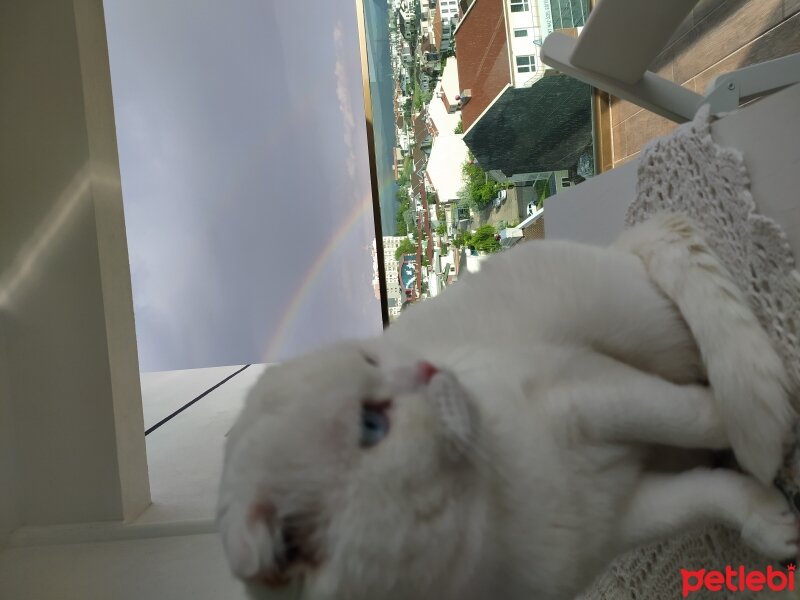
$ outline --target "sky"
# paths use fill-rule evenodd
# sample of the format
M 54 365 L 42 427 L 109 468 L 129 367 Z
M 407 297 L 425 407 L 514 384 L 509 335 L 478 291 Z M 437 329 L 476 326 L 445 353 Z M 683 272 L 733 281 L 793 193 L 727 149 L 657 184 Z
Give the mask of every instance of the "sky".
M 104 0 L 140 363 L 142 372 L 279 361 L 339 339 L 374 335 L 381 331 L 380 306 L 373 293 L 371 248 L 374 232 L 355 7 L 353 0 L 136 0 Z

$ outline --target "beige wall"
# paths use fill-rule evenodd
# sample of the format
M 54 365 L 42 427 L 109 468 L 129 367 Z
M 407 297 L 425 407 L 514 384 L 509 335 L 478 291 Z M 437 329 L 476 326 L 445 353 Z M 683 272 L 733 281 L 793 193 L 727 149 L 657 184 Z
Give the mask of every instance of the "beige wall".
M 9 461 L 0 462 L 0 490 L 16 490 L 21 524 L 42 525 L 131 518 L 147 506 L 149 499 L 129 271 L 101 0 L 11 0 L 0 3 L 0 272 L 0 310 L 3 314 L 8 376 L 0 408 L 13 412 L 13 433 L 0 429 L 0 451 L 13 441 L 16 447 L 16 472 Z M 16 520 L 6 499 L 0 505 L 0 531 Z M 13 487 L 2 484 L 15 472 L 18 476 Z
M 15 478 L 16 474 L 16 451 L 11 400 L 7 367 L 7 357 L 5 343 L 5 328 L 4 317 L 0 313 L 0 547 L 2 547 L 5 537 L 19 525 L 19 519 Z

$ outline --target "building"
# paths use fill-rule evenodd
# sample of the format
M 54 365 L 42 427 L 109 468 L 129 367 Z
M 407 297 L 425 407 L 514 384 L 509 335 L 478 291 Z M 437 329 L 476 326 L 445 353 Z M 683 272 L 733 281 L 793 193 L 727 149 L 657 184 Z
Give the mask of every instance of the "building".
M 430 187 L 436 194 L 438 202 L 442 204 L 456 204 L 459 200 L 458 194 L 463 186 L 463 178 L 462 167 L 468 159 L 468 149 L 463 139 L 463 135 L 451 133 L 447 134 L 442 133 L 435 138 L 425 174 Z
M 435 11 L 433 23 L 434 46 L 441 52 L 449 52 L 452 48 L 453 34 L 459 19 L 459 9 L 457 0 L 439 0 Z
M 401 287 L 399 274 L 400 270 L 400 262 L 395 258 L 395 254 L 401 243 L 406 238 L 403 236 L 383 236 L 384 260 L 386 277 L 387 301 L 389 313 L 389 318 L 393 320 L 400 314 L 405 297 Z M 378 285 L 377 254 L 375 246 L 375 242 L 373 242 L 373 266 L 374 270 L 373 285 L 374 288 Z M 378 286 L 376 295 L 380 300 L 379 290 Z
M 589 11 L 586 0 L 554 0 L 547 3 L 550 9 L 545 16 L 545 21 L 549 29 L 548 34 L 557 29 L 566 29 L 583 26 L 587 20 Z
M 456 57 L 449 57 L 446 62 L 442 75 L 441 82 L 441 99 L 448 113 L 453 113 L 460 110 L 460 92 L 457 61 Z
M 427 118 L 426 122 L 429 132 L 434 139 L 440 135 L 454 134 L 461 120 L 460 112 L 449 112 L 446 101 L 443 96 L 442 86 L 441 82 L 437 87 L 433 97 L 427 108 Z
M 401 257 L 401 261 L 398 261 L 398 277 L 403 297 L 403 303 L 415 301 L 418 297 L 417 288 L 418 284 L 417 261 L 417 256 L 414 254 L 406 254 Z
M 552 31 L 555 24 L 581 26 L 586 16 L 576 8 L 580 0 L 474 0 L 454 32 L 459 55 L 457 65 L 464 141 L 481 167 L 498 180 L 528 183 L 553 170 L 575 171 L 579 160 L 592 152 L 591 90 L 588 85 L 545 68 L 539 58 L 541 40 Z

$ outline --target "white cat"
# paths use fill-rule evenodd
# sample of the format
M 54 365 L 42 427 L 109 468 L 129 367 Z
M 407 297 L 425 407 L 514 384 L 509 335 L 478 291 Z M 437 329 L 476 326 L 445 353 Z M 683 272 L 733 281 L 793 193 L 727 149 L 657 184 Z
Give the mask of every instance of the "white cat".
M 664 214 L 628 231 L 609 250 L 562 242 L 528 242 L 493 258 L 438 298 L 413 307 L 378 339 L 339 344 L 266 371 L 249 395 L 247 404 L 229 437 L 219 503 L 219 525 L 231 568 L 256 598 L 289 583 L 308 600 L 401 600 L 572 599 L 618 555 L 637 545 L 715 520 L 740 530 L 746 543 L 776 559 L 794 557 L 798 550 L 797 523 L 785 499 L 769 484 L 778 468 L 794 417 L 784 367 L 739 291 L 687 219 Z M 652 469 L 653 458 L 682 454 L 695 461 L 689 449 L 731 448 L 751 475 L 697 466 L 677 473 Z

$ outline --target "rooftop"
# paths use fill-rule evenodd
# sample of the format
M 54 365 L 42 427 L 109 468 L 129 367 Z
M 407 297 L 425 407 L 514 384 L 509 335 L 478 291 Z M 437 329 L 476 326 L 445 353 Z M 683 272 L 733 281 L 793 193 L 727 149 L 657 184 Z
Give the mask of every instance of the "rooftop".
M 440 202 L 451 202 L 458 200 L 458 193 L 463 185 L 462 165 L 468 160 L 468 150 L 461 134 L 442 134 L 435 139 L 433 145 L 427 168 L 427 173 L 432 185 L 435 189 Z
M 464 135 L 464 140 L 483 170 L 500 170 L 507 176 L 573 168 L 582 154 L 592 148 L 591 87 L 568 76 L 551 72 L 530 87 L 522 88 L 507 88 L 490 106 L 483 115 Z
M 464 131 L 468 129 L 506 86 L 512 84 L 505 19 L 503 9 L 503 0 L 475 0 L 456 30 L 455 36 L 458 53 L 457 71 L 460 90 L 471 90 L 471 97 L 462 107 L 462 118 Z
M 441 83 L 442 90 L 446 104 L 451 106 L 457 103 L 455 98 L 460 94 L 459 79 L 457 61 L 456 57 L 449 57 L 446 62 L 444 70 L 442 74 Z
M 437 134 L 442 135 L 453 134 L 461 118 L 460 112 L 456 112 L 452 113 L 448 112 L 447 108 L 443 99 L 434 97 L 430 102 L 428 110 L 429 117 L 435 127 Z

